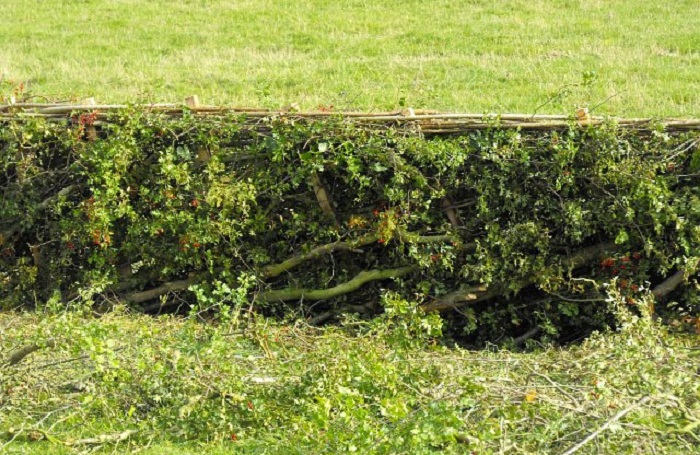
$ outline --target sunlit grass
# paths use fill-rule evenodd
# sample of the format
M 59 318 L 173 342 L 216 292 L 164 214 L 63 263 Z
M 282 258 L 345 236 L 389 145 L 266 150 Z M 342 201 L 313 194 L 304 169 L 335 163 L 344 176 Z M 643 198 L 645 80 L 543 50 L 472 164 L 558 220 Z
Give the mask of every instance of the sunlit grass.
M 0 452 L 48 454 L 93 453 L 198 454 L 336 454 L 353 452 L 365 454 L 562 453 L 608 422 L 613 425 L 583 447 L 580 454 L 697 453 L 698 403 L 697 357 L 690 347 L 697 341 L 691 336 L 672 336 L 651 321 L 638 318 L 625 310 L 623 330 L 595 335 L 581 345 L 562 349 L 545 346 L 524 354 L 495 349 L 478 352 L 421 343 L 413 347 L 392 340 L 399 326 L 375 325 L 373 336 L 360 336 L 368 326 L 356 322 L 349 328 L 313 328 L 299 324 L 293 326 L 264 322 L 203 324 L 178 318 L 153 318 L 131 314 L 103 314 L 99 319 L 72 314 L 0 314 L 0 358 L 26 344 L 51 338 L 57 341 L 54 348 L 41 349 L 15 365 L 5 365 L 0 372 Z M 135 432 L 125 441 L 101 444 L 99 440 L 127 431 Z M 630 412 L 618 421 L 615 416 L 624 409 Z
M 322 0 L 264 1 L 184 0 L 179 2 L 130 0 L 3 0 L 0 4 L 0 44 L 0 73 L 4 78 L 27 82 L 31 93 L 60 98 L 95 96 L 101 103 L 143 100 L 178 101 L 195 93 L 206 103 L 275 107 L 295 102 L 307 110 L 322 105 L 355 109 L 392 109 L 403 105 L 457 111 L 533 111 L 559 93 L 566 95 L 540 108 L 539 112 L 568 112 L 576 105 L 601 105 L 596 112 L 623 115 L 700 116 L 700 17 L 696 0 L 669 3 L 661 0 L 577 1 L 556 0 L 388 1 L 332 1 Z M 581 86 L 583 73 L 594 71 L 598 77 L 591 86 Z

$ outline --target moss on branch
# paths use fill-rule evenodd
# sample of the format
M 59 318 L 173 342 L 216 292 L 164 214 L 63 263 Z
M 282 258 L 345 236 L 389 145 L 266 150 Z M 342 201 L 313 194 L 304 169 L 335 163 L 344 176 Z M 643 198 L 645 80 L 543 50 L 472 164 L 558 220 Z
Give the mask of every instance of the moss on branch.
M 391 269 L 363 271 L 349 281 L 327 289 L 299 289 L 277 290 L 264 292 L 257 295 L 256 300 L 268 302 L 278 302 L 294 300 L 305 300 L 314 301 L 331 299 L 355 291 L 367 283 L 373 281 L 385 280 L 391 278 L 397 278 L 418 270 L 415 265 Z
M 378 242 L 381 237 L 377 234 L 369 234 L 352 241 L 339 241 L 316 247 L 306 253 L 295 256 L 284 261 L 278 264 L 269 265 L 262 269 L 262 275 L 266 278 L 273 278 L 306 262 L 335 252 L 344 251 L 355 251 L 359 248 Z M 459 236 L 452 234 L 430 235 L 422 235 L 399 228 L 395 230 L 394 235 L 395 239 L 405 243 L 418 244 L 444 243 L 451 242 L 457 245 L 461 245 L 461 240 Z M 461 246 L 465 249 L 474 249 L 475 243 L 469 243 Z
M 352 251 L 363 246 L 378 242 L 379 238 L 378 234 L 371 234 L 362 237 L 354 241 L 339 241 L 317 247 L 304 254 L 292 257 L 278 264 L 266 266 L 262 272 L 263 276 L 269 278 L 276 277 L 289 270 L 307 261 L 312 260 L 339 251 Z

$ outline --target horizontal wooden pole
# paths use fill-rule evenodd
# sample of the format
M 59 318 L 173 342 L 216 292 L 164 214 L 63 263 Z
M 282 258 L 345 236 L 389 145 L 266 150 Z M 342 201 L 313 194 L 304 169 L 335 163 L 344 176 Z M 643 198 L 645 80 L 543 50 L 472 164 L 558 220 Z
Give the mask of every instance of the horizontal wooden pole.
M 369 127 L 388 127 L 394 125 L 409 125 L 424 133 L 431 134 L 453 134 L 466 131 L 490 128 L 495 124 L 500 128 L 517 128 L 539 130 L 566 128 L 572 125 L 595 126 L 611 121 L 622 127 L 632 127 L 645 128 L 651 125 L 661 125 L 670 130 L 689 130 L 700 129 L 700 119 L 662 118 L 625 118 L 594 116 L 578 119 L 573 115 L 555 115 L 507 113 L 502 114 L 446 113 L 430 110 L 405 110 L 386 112 L 326 111 L 295 112 L 243 107 L 206 106 L 190 102 L 188 108 L 186 104 L 163 103 L 132 105 L 146 111 L 179 118 L 187 111 L 196 116 L 205 117 L 220 117 L 239 114 L 244 115 L 252 120 L 257 119 L 292 118 L 313 120 L 332 118 L 340 118 Z M 96 112 L 100 118 L 107 118 L 109 113 L 127 109 L 130 105 L 120 104 L 85 104 L 16 103 L 0 105 L 0 120 L 21 119 L 25 117 L 42 118 L 49 120 L 63 120 L 73 113 L 86 112 Z

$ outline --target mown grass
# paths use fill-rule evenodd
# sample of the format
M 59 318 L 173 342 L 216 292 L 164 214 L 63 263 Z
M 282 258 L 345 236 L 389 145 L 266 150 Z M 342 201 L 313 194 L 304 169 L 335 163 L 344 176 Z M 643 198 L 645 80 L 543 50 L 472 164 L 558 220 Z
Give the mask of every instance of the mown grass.
M 54 339 L 56 347 L 39 350 L 15 365 L 4 365 L 0 372 L 0 450 L 16 453 L 86 453 L 93 450 L 115 453 L 247 453 L 312 454 L 563 453 L 600 428 L 602 435 L 580 447 L 579 454 L 697 453 L 700 425 L 700 383 L 697 379 L 698 355 L 692 337 L 670 336 L 652 321 L 619 309 L 619 331 L 595 335 L 580 346 L 567 348 L 535 347 L 531 353 L 515 353 L 499 348 L 479 352 L 441 346 L 415 332 L 424 322 L 416 312 L 382 318 L 369 324 L 350 321 L 345 327 L 321 329 L 300 325 L 279 325 L 264 321 L 232 319 L 218 323 L 202 323 L 193 318 L 154 318 L 116 312 L 97 318 L 71 313 L 49 314 L 0 314 L 2 359 L 24 345 Z M 105 439 L 128 430 L 135 432 L 116 444 Z
M 379 110 L 408 106 L 467 112 L 504 111 L 532 112 L 559 93 L 564 96 L 540 108 L 538 112 L 570 112 L 574 105 L 601 105 L 595 112 L 629 116 L 700 116 L 700 17 L 695 0 L 665 1 L 661 0 L 577 1 L 568 0 L 366 1 L 295 0 L 286 2 L 265 1 L 185 0 L 179 2 L 130 0 L 3 0 L 0 4 L 3 25 L 0 29 L 0 74 L 6 79 L 26 82 L 31 93 L 56 98 L 95 96 L 99 102 L 152 101 L 181 101 L 185 95 L 197 94 L 207 103 L 275 107 L 297 102 L 303 110 L 327 104 L 339 108 Z M 581 86 L 583 73 L 596 72 L 597 78 L 592 85 Z

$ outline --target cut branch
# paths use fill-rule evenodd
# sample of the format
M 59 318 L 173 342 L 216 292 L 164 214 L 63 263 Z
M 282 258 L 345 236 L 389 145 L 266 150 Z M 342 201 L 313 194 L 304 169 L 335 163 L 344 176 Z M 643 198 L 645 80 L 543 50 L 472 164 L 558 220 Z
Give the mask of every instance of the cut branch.
M 124 300 L 131 303 L 142 303 L 159 297 L 170 292 L 184 291 L 192 285 L 197 283 L 200 279 L 200 277 L 195 275 L 186 279 L 182 280 L 165 283 L 162 285 L 156 288 L 144 291 L 134 292 L 126 295 Z
M 686 271 L 682 269 L 676 272 L 654 288 L 652 291 L 652 294 L 655 298 L 659 299 L 663 298 L 672 292 L 678 287 L 686 281 Z
M 66 441 L 66 445 L 72 446 L 79 445 L 90 445 L 111 443 L 111 444 L 123 441 L 127 439 L 138 432 L 137 430 L 126 430 L 120 433 L 100 435 L 96 437 L 81 439 L 75 441 L 67 442 Z
M 306 253 L 288 259 L 279 264 L 269 265 L 263 268 L 262 275 L 267 278 L 274 278 L 291 269 L 298 266 L 307 261 L 340 251 L 349 251 L 354 252 L 360 247 L 369 245 L 378 242 L 381 237 L 377 234 L 369 234 L 352 241 L 339 241 L 316 247 Z M 399 228 L 393 234 L 395 239 L 406 243 L 423 244 L 452 242 L 459 245 L 461 241 L 460 237 L 452 234 L 430 235 L 421 235 Z M 464 249 L 473 249 L 475 246 L 474 242 L 460 246 Z
M 331 299 L 355 291 L 365 284 L 372 281 L 385 280 L 391 278 L 397 278 L 418 270 L 416 266 L 408 266 L 394 269 L 363 271 L 349 281 L 328 289 L 300 289 L 278 290 L 265 292 L 258 294 L 256 300 L 270 302 L 279 302 L 293 300 L 307 300 L 314 301 Z
M 617 245 L 613 243 L 605 243 L 587 247 L 582 249 L 573 255 L 563 259 L 563 266 L 571 270 L 576 269 L 588 264 L 597 259 L 606 252 L 614 251 L 618 249 Z
M 525 333 L 513 339 L 513 344 L 517 346 L 523 344 L 528 340 L 540 333 L 540 327 L 536 326 Z
M 462 221 L 461 221 L 454 205 L 452 201 L 448 197 L 444 197 L 442 201 L 442 207 L 443 211 L 445 211 L 448 218 L 451 224 L 454 228 L 458 228 L 463 225 Z
M 35 352 L 45 348 L 54 348 L 56 344 L 55 340 L 49 338 L 45 343 L 41 344 L 36 343 L 27 345 L 15 351 L 9 356 L 5 362 L 6 365 L 11 366 L 15 365 L 19 363 L 28 356 Z
M 360 238 L 354 241 L 340 241 L 320 246 L 313 249 L 307 253 L 290 258 L 278 264 L 266 266 L 263 270 L 263 276 L 270 278 L 276 277 L 285 272 L 307 261 L 339 251 L 353 251 L 360 247 L 375 243 L 379 240 L 378 234 L 372 234 Z
M 474 287 L 461 288 L 460 290 L 449 293 L 434 301 L 421 305 L 424 312 L 431 312 L 435 311 L 440 312 L 445 311 L 469 304 L 477 303 L 494 298 L 501 294 L 502 290 L 494 288 L 490 289 L 482 286 Z
M 440 312 L 445 311 L 469 304 L 476 303 L 491 299 L 503 294 L 504 290 L 497 287 L 488 288 L 482 287 L 467 287 L 448 294 L 438 299 L 421 306 L 424 311 L 429 312 L 436 311 Z M 605 252 L 616 249 L 616 245 L 612 243 L 605 243 L 584 248 L 573 255 L 563 259 L 562 263 L 565 268 L 572 270 L 579 268 L 595 260 Z M 519 287 L 524 287 L 534 282 L 536 278 L 532 278 L 523 280 L 519 283 Z
M 460 244 L 462 240 L 459 236 L 451 234 L 429 235 L 421 235 L 399 228 L 398 227 L 394 233 L 394 238 L 402 242 L 416 244 L 444 243 L 451 242 L 455 244 Z M 476 243 L 469 243 L 462 246 L 465 249 L 472 249 L 476 247 Z
M 332 198 L 326 186 L 321 178 L 317 173 L 313 173 L 310 177 L 310 182 L 314 190 L 314 192 L 321 209 L 328 217 L 333 219 L 337 223 L 337 218 L 333 207 Z
M 322 324 L 335 316 L 339 314 L 346 313 L 357 313 L 366 314 L 370 312 L 371 310 L 370 306 L 366 305 L 345 305 L 339 308 L 335 308 L 308 319 L 307 323 L 310 325 L 315 326 Z

